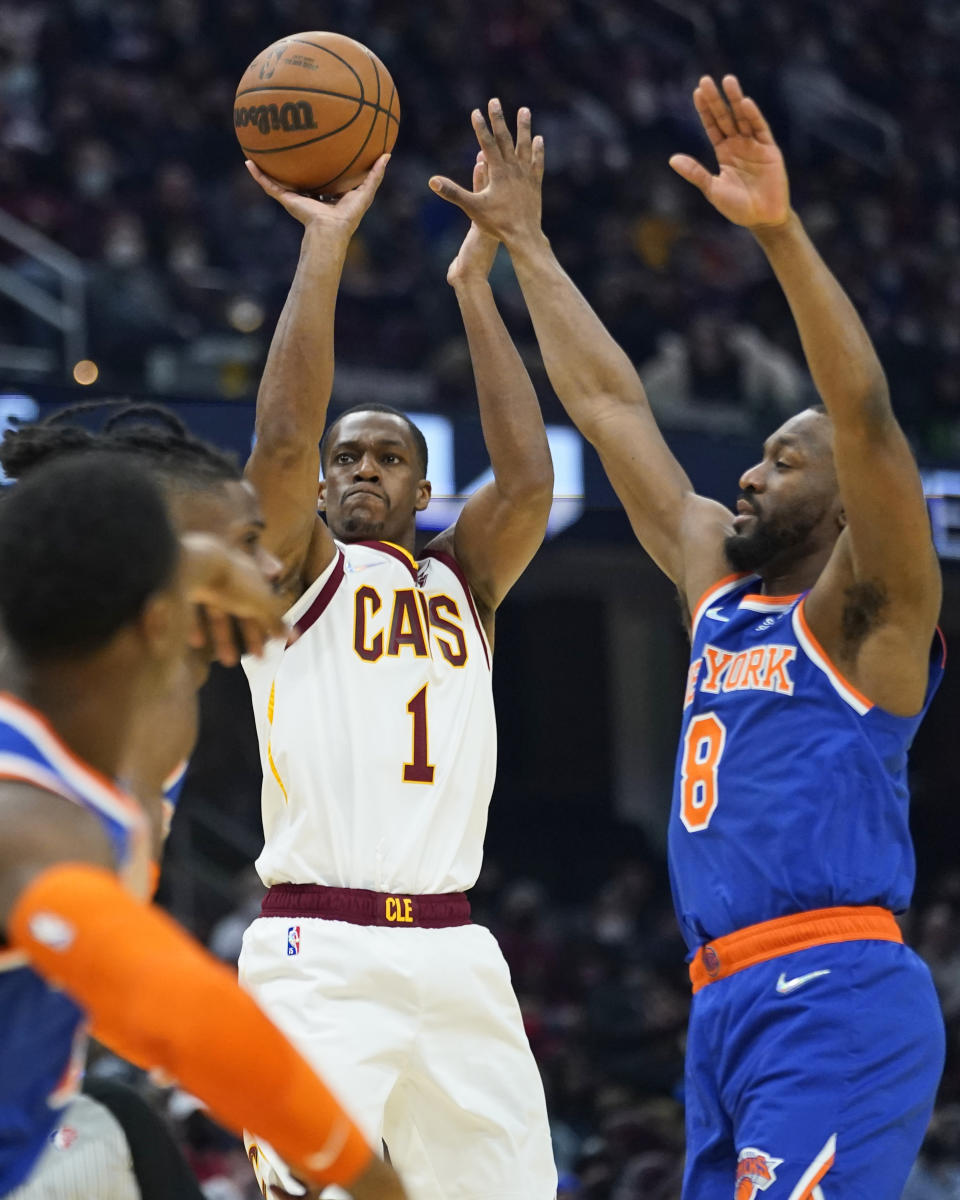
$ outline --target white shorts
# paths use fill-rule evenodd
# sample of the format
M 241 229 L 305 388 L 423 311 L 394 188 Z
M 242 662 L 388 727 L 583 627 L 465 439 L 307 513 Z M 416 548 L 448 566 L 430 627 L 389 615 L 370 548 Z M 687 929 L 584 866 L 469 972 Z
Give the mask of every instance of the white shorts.
M 544 1094 L 503 957 L 490 931 L 476 925 L 437 929 L 373 927 L 315 918 L 260 917 L 246 931 L 239 963 L 240 981 L 331 1086 L 376 1148 L 383 1140 L 412 1200 L 554 1200 L 557 1186 Z M 293 926 L 299 926 L 299 939 L 287 937 Z

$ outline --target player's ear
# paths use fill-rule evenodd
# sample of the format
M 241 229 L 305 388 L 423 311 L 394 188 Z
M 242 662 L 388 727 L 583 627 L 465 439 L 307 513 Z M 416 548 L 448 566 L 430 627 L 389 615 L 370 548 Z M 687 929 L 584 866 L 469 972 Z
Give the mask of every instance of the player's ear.
M 840 530 L 842 531 L 847 525 L 847 519 L 845 511 L 842 507 L 838 510 L 837 518 L 837 522 Z
M 326 483 L 324 479 L 318 481 L 317 506 L 319 512 L 325 512 L 325 501 Z
M 423 511 L 428 506 L 432 493 L 432 486 L 430 482 L 426 480 L 421 480 L 417 486 L 415 507 L 415 511 Z
M 147 598 L 137 620 L 137 626 L 150 658 L 157 662 L 165 662 L 182 656 L 188 637 L 190 618 L 190 607 L 178 588 L 171 587 L 155 593 Z

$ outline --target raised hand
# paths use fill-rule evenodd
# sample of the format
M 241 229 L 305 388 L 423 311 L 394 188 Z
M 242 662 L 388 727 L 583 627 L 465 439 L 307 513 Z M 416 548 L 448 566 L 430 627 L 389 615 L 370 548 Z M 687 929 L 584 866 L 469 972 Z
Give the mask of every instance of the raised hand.
M 476 279 L 487 280 L 499 246 L 498 239 L 482 230 L 473 220 L 463 243 L 447 271 L 447 282 L 453 286 Z M 474 168 L 473 179 L 473 190 L 476 195 L 488 186 L 489 173 L 483 153 L 479 151 Z
M 674 154 L 668 162 L 676 172 L 699 189 L 713 206 L 731 222 L 749 228 L 769 227 L 784 223 L 790 215 L 789 185 L 782 155 L 757 104 L 743 93 L 737 77 L 729 74 L 722 79 L 722 93 L 711 76 L 703 76 L 693 94 L 694 104 L 716 155 L 719 171 L 715 175 L 694 158 L 683 154 Z
M 334 199 L 321 200 L 289 188 L 268 176 L 250 159 L 245 164 L 250 174 L 265 192 L 283 206 L 286 211 L 306 227 L 319 224 L 341 233 L 348 238 L 353 234 L 370 205 L 382 181 L 390 155 L 385 153 L 376 161 L 359 186 Z
M 489 126 L 478 108 L 470 116 L 488 172 L 487 183 L 481 190 L 470 192 L 443 176 L 433 176 L 428 183 L 434 192 L 462 209 L 480 229 L 505 244 L 509 250 L 517 243 L 540 236 L 541 189 L 544 167 L 544 144 L 541 136 L 531 137 L 531 116 L 529 108 L 521 108 L 518 112 L 516 141 L 512 138 L 505 122 L 499 100 L 491 99 L 488 106 Z
M 216 659 L 226 666 L 235 666 L 243 652 L 261 654 L 267 640 L 274 637 L 288 637 L 289 632 L 282 619 L 282 602 L 250 556 L 233 549 L 211 534 L 189 533 L 182 536 L 182 580 L 187 599 L 197 607 L 197 617 L 190 635 L 190 644 L 199 649 L 211 648 Z

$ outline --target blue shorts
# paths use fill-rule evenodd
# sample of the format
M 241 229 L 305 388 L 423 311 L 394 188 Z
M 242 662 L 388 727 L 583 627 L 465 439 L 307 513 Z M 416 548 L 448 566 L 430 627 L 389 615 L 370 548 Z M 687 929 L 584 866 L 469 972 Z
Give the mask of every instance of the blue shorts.
M 944 1025 L 929 969 L 911 949 L 892 941 L 855 941 L 809 948 L 764 961 L 706 986 L 694 996 L 686 1053 L 686 1113 L 687 1153 L 682 1200 L 835 1200 L 899 1200 L 930 1118 L 944 1062 Z

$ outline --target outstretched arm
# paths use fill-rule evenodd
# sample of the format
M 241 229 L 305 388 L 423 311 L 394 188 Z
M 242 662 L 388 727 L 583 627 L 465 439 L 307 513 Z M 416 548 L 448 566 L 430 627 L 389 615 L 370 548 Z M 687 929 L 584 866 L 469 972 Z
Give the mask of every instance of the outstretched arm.
M 552 384 L 571 419 L 596 449 L 642 545 L 691 601 L 726 571 L 722 539 L 731 529 L 732 515 L 722 506 L 696 495 L 685 472 L 668 448 L 658 428 L 635 369 L 557 261 L 541 228 L 541 216 L 542 138 L 534 138 L 529 158 L 515 150 L 497 100 L 489 102 L 490 127 L 477 109 L 471 118 L 489 170 L 489 183 L 474 194 L 441 177 L 432 178 L 431 188 L 463 209 L 478 226 L 502 241 L 510 253 Z M 530 141 L 530 111 L 522 108 L 518 116 L 518 145 Z
M 256 442 L 245 471 L 257 490 L 266 520 L 264 543 L 284 564 L 281 585 L 290 603 L 320 574 L 334 554 L 333 541 L 317 514 L 317 494 L 320 471 L 319 444 L 324 429 L 334 374 L 334 317 L 337 293 L 349 242 L 379 187 L 389 156 L 381 156 L 361 185 L 332 203 L 324 203 L 281 186 L 249 162 L 248 168 L 261 187 L 305 227 L 298 267 L 273 338 L 257 398 Z
M 435 539 L 434 546 L 449 548 L 462 566 L 491 635 L 493 613 L 540 546 L 544 536 L 552 502 L 553 472 L 548 442 L 534 387 L 499 313 L 488 280 L 499 242 L 472 223 L 459 252 L 448 270 L 447 279 L 454 289 L 463 319 L 475 378 L 482 428 L 495 479 L 469 498 L 454 527 Z M 474 170 L 474 189 L 486 187 L 488 169 L 481 153 Z
M 159 1067 L 207 1102 L 218 1119 L 237 1132 L 249 1127 L 276 1146 L 299 1174 L 317 1188 L 336 1182 L 371 1200 L 403 1200 L 403 1191 L 393 1172 L 375 1160 L 362 1134 L 307 1063 L 237 984 L 236 978 L 160 910 L 137 899 L 115 878 L 108 836 L 90 813 L 62 798 L 18 782 L 4 781 L 0 794 L 0 935 L 49 983 L 70 995 L 90 1016 L 97 1038 L 138 1065 Z M 252 1044 L 259 1048 L 256 1058 L 243 1051 Z
M 863 646 L 854 665 L 866 694 L 886 706 L 916 711 L 922 701 L 927 679 L 927 655 L 941 601 L 941 580 L 919 474 L 910 447 L 894 415 L 883 370 L 853 305 L 823 261 L 791 207 L 783 158 L 755 101 L 744 96 L 736 76 L 726 76 L 721 91 L 710 77 L 702 78 L 693 98 L 720 165 L 716 176 L 688 156 L 674 155 L 670 164 L 731 221 L 749 228 L 766 254 L 791 307 L 814 382 L 833 422 L 836 470 L 847 524 L 837 550 L 806 603 L 807 618 L 825 647 L 840 659 L 849 657 L 850 647 L 844 644 L 843 609 L 851 585 L 869 591 L 881 642 Z

